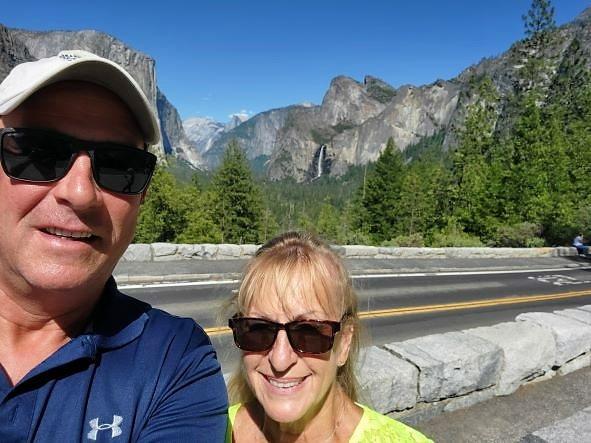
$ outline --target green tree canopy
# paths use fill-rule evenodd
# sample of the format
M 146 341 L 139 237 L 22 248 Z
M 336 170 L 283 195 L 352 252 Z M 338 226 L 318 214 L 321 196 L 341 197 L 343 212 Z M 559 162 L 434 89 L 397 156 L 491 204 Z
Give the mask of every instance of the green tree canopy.
M 542 40 L 548 33 L 556 28 L 556 24 L 554 18 L 554 8 L 550 0 L 532 0 L 529 10 L 526 14 L 522 15 L 522 19 L 524 23 L 526 38 L 533 40 Z
M 359 213 L 356 223 L 358 228 L 372 238 L 374 242 L 379 243 L 390 239 L 394 237 L 396 224 L 398 215 L 399 199 L 405 169 L 402 155 L 396 147 L 393 139 L 389 138 L 386 147 L 368 174 L 367 178 L 360 188 L 357 193 L 357 205 Z
M 469 233 L 476 234 L 483 234 L 491 227 L 491 218 L 495 212 L 495 193 L 496 185 L 493 181 L 491 162 L 494 148 L 496 143 L 495 130 L 497 115 L 498 95 L 490 77 L 484 77 L 474 84 L 473 102 L 468 107 L 468 113 L 464 123 L 464 127 L 457 132 L 458 146 L 451 155 L 452 161 L 451 171 L 452 179 L 451 190 L 452 214 L 459 225 Z
M 187 210 L 179 184 L 167 168 L 157 167 L 140 210 L 134 241 L 140 243 L 165 242 L 174 242 L 178 234 L 184 229 L 186 221 L 185 217 Z
M 261 224 L 263 217 L 263 199 L 260 189 L 254 180 L 245 155 L 243 151 L 234 139 L 228 145 L 219 168 L 214 174 L 212 182 L 214 220 L 218 227 L 221 234 L 221 243 L 258 243 L 261 236 Z

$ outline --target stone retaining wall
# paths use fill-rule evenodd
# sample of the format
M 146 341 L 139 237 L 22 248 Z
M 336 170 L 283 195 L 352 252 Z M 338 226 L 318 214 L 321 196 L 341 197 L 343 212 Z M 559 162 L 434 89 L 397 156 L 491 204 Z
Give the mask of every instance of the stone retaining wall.
M 349 258 L 385 259 L 392 258 L 478 258 L 531 257 L 576 256 L 578 251 L 573 247 L 519 248 L 425 248 L 403 247 L 379 247 L 355 245 L 332 246 L 342 257 Z M 149 244 L 130 244 L 122 258 L 123 261 L 169 261 L 193 259 L 219 260 L 224 259 L 239 259 L 252 257 L 260 245 L 248 244 L 244 245 L 226 244 L 186 244 L 153 243 Z
M 366 348 L 360 359 L 358 370 L 362 392 L 362 401 L 371 405 L 379 412 L 400 418 L 406 417 L 404 421 L 412 424 L 443 412 L 464 408 L 493 397 L 511 394 L 524 384 L 547 379 L 557 375 L 563 375 L 591 364 L 591 304 L 574 309 L 565 309 L 552 313 L 540 312 L 524 313 L 517 316 L 515 321 L 502 323 L 492 326 L 425 336 L 404 341 Z

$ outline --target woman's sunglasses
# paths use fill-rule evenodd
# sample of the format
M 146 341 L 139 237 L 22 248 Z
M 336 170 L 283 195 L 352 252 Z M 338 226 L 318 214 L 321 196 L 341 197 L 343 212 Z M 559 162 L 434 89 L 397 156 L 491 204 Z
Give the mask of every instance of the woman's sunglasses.
M 328 352 L 333 346 L 335 334 L 340 330 L 340 322 L 334 321 L 306 320 L 298 320 L 283 324 L 270 321 L 259 318 L 243 317 L 234 317 L 229 319 L 228 325 L 232 329 L 235 344 L 240 349 L 253 352 L 261 352 L 271 349 L 280 330 L 285 330 L 290 344 L 295 351 L 310 354 L 320 354 Z
M 138 194 L 144 191 L 150 180 L 156 164 L 156 156 L 149 152 L 138 148 L 107 142 L 98 143 L 80 140 L 52 131 L 41 129 L 15 128 L 2 128 L 0 132 L 0 159 L 3 170 L 12 179 L 35 183 L 55 182 L 65 177 L 80 152 L 87 152 L 91 159 L 94 180 L 101 187 L 109 191 L 125 194 Z

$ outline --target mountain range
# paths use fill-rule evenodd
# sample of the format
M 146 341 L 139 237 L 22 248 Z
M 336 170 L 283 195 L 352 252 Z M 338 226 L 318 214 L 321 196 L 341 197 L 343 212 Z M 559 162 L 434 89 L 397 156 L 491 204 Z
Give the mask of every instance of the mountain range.
M 137 79 L 158 113 L 163 141 L 153 149 L 163 163 L 167 154 L 195 169 L 214 169 L 220 162 L 229 140 L 237 140 L 249 160 L 272 181 L 291 177 L 301 182 L 323 175 L 341 176 L 353 165 L 362 165 L 376 160 L 390 137 L 400 150 L 433 135 L 442 134 L 444 148 L 453 144 L 456 127 L 461 127 L 467 108 L 475 99 L 473 85 L 475 79 L 488 75 L 492 80 L 502 103 L 511 95 L 520 70 L 529 55 L 527 41 L 518 41 L 499 56 L 482 59 L 479 63 L 468 67 L 453 79 L 439 79 L 428 85 L 406 85 L 396 88 L 369 74 L 361 81 L 343 76 L 334 77 L 320 105 L 296 105 L 269 110 L 248 118 L 237 116 L 228 123 L 220 123 L 208 118 L 196 117 L 182 121 L 175 107 L 157 87 L 153 61 L 151 57 L 134 50 L 113 36 L 96 31 L 60 31 L 38 32 L 10 28 L 0 25 L 0 79 L 4 78 L 12 67 L 21 62 L 57 54 L 61 49 L 85 49 L 121 64 Z M 543 53 L 552 73 L 558 68 L 570 43 L 576 38 L 587 53 L 591 50 L 591 8 L 587 8 L 575 19 L 553 31 L 552 43 Z

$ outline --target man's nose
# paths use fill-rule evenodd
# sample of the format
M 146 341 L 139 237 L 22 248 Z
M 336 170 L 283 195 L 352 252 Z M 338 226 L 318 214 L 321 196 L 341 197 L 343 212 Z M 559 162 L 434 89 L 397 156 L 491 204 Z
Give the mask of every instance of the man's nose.
M 101 191 L 94 179 L 92 169 L 92 162 L 88 153 L 80 152 L 76 157 L 66 175 L 55 184 L 53 192 L 56 198 L 66 201 L 74 207 L 81 209 L 94 206 L 101 200 Z

